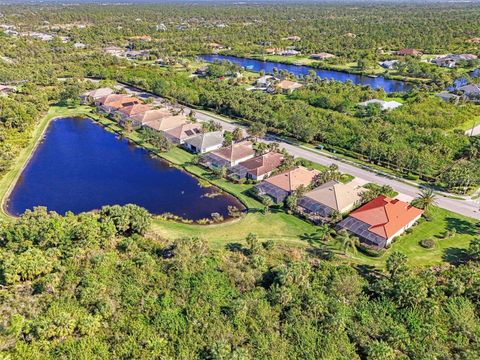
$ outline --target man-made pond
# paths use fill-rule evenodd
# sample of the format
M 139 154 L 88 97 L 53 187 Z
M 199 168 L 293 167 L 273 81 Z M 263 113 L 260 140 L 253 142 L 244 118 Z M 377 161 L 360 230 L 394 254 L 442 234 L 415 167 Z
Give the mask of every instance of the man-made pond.
M 387 79 L 382 76 L 374 78 L 367 76 L 338 71 L 318 69 L 312 67 L 300 65 L 292 65 L 269 61 L 265 61 L 221 55 L 203 55 L 199 57 L 208 62 L 213 62 L 216 60 L 227 60 L 240 65 L 247 69 L 258 72 L 263 70 L 266 73 L 272 73 L 274 68 L 280 70 L 285 70 L 297 76 L 302 75 L 308 75 L 312 69 L 321 79 L 331 79 L 342 82 L 350 81 L 355 84 L 360 85 L 368 85 L 374 89 L 383 88 L 387 93 L 398 92 L 406 92 L 412 89 L 413 85 L 407 82 L 397 80 Z
M 56 120 L 49 125 L 44 138 L 30 160 L 14 188 L 6 205 L 9 213 L 17 215 L 36 206 L 45 206 L 49 209 L 62 214 L 68 211 L 77 213 L 98 209 L 105 205 L 124 204 L 132 203 L 144 207 L 154 214 L 170 213 L 189 219 L 196 220 L 209 217 L 216 212 L 228 218 L 228 206 L 232 205 L 243 210 L 243 205 L 233 196 L 222 194 L 211 197 L 209 196 L 220 191 L 213 187 L 201 187 L 196 179 L 187 173 L 169 165 L 166 161 L 151 157 L 146 150 L 132 145 L 125 139 L 119 140 L 116 135 L 105 130 L 99 125 L 88 119 L 65 118 Z

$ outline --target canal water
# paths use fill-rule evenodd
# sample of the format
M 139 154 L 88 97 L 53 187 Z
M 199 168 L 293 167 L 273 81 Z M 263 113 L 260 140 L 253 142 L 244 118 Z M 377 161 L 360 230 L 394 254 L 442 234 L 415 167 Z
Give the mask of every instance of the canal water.
M 408 82 L 398 80 L 386 79 L 382 75 L 374 78 L 367 76 L 338 71 L 318 69 L 312 67 L 300 65 L 292 65 L 269 61 L 265 61 L 222 55 L 203 55 L 199 57 L 208 62 L 213 62 L 217 60 L 227 60 L 237 64 L 247 69 L 257 72 L 263 71 L 266 73 L 272 73 L 274 68 L 280 71 L 285 70 L 297 76 L 302 75 L 308 75 L 312 69 L 321 79 L 330 79 L 342 82 L 350 81 L 355 84 L 372 87 L 374 89 L 384 89 L 386 93 L 399 92 L 407 92 L 413 88 L 412 84 Z
M 228 218 L 228 206 L 231 205 L 243 210 L 244 206 L 233 196 L 222 194 L 214 187 L 201 187 L 196 178 L 183 171 L 171 166 L 166 161 L 151 157 L 147 151 L 117 137 L 89 119 L 65 118 L 53 121 L 49 126 L 43 139 L 21 175 L 8 200 L 7 207 L 8 212 L 14 215 L 20 215 L 27 209 L 31 209 L 36 206 L 45 206 L 50 210 L 63 214 L 68 211 L 77 213 L 98 209 L 105 205 L 124 204 L 132 203 L 144 207 L 154 214 L 171 213 L 184 218 L 194 220 L 210 218 L 212 213 L 218 213 Z

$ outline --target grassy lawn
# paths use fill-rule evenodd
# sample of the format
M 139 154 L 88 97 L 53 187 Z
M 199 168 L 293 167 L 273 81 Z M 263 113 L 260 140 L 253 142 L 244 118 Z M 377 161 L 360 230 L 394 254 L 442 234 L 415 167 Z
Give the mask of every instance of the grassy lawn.
M 0 213 L 0 218 L 8 219 L 9 215 L 5 212 L 4 205 L 8 195 L 36 147 L 44 133 L 50 121 L 56 118 L 72 116 L 91 116 L 91 108 L 87 106 L 79 106 L 70 108 L 64 107 L 52 106 L 44 117 L 40 121 L 34 130 L 31 135 L 31 140 L 28 146 L 21 150 L 16 160 L 11 168 L 0 180 L 0 202 L 1 206 Z
M 200 237 L 206 239 L 211 243 L 213 248 L 219 248 L 224 246 L 229 243 L 236 242 L 243 243 L 249 233 L 256 233 L 260 241 L 271 240 L 298 247 L 303 247 L 309 244 L 303 240 L 303 235 L 315 231 L 315 226 L 308 223 L 294 216 L 286 214 L 282 211 L 275 212 L 275 209 L 272 213 L 265 215 L 258 211 L 253 211 L 249 213 L 243 218 L 222 224 L 205 226 L 197 225 L 182 224 L 166 220 L 155 220 L 153 226 L 154 231 L 165 238 L 174 239 L 185 237 Z

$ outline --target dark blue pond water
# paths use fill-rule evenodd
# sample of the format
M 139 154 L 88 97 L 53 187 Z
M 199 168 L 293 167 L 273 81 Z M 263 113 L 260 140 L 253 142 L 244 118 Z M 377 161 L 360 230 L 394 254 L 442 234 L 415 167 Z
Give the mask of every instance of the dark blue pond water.
M 407 82 L 396 80 L 387 79 L 381 76 L 374 78 L 366 76 L 348 73 L 339 71 L 316 69 L 312 67 L 299 65 L 291 65 L 268 61 L 264 61 L 220 55 L 203 55 L 199 57 L 208 62 L 213 62 L 216 60 L 227 60 L 240 65 L 250 70 L 258 72 L 263 70 L 266 73 L 272 73 L 274 68 L 281 70 L 285 70 L 296 75 L 308 75 L 309 71 L 313 70 L 321 79 L 331 79 L 342 82 L 350 81 L 355 84 L 360 85 L 368 85 L 374 89 L 383 88 L 387 93 L 398 92 L 406 92 L 413 88 L 412 84 Z
M 219 191 L 214 188 L 202 188 L 196 179 L 185 172 L 170 166 L 163 160 L 151 158 L 146 150 L 136 147 L 108 132 L 91 120 L 67 118 L 53 121 L 47 130 L 44 138 L 23 172 L 12 193 L 7 204 L 7 209 L 11 214 L 18 215 L 36 206 L 43 206 L 62 214 L 68 211 L 78 213 L 100 208 L 105 205 L 133 203 L 144 207 L 154 214 L 160 214 L 168 212 L 193 220 L 210 217 L 211 213 L 218 212 L 227 218 L 229 204 L 244 209 L 238 200 L 231 196 L 222 194 L 212 198 L 204 196 Z

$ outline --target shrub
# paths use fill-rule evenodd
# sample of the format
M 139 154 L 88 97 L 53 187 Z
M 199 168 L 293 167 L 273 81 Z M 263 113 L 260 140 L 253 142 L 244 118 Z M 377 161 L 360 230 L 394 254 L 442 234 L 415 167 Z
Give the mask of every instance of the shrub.
M 435 241 L 432 239 L 424 239 L 420 241 L 420 245 L 424 248 L 429 249 L 433 248 L 435 245 Z

